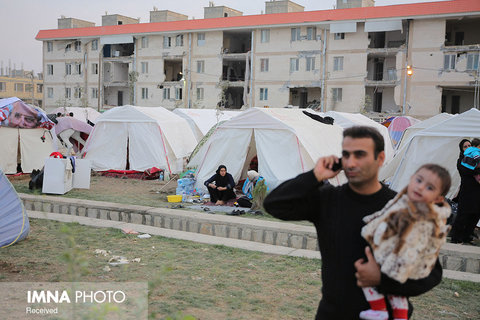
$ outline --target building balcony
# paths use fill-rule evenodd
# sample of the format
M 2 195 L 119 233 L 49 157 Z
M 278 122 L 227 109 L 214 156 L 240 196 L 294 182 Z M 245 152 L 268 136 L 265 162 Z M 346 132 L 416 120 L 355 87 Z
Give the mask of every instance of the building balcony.
M 441 47 L 441 50 L 444 52 L 470 52 L 480 52 L 480 44 L 473 44 L 469 45 L 445 45 Z
M 227 50 L 229 49 L 224 49 L 222 53 L 222 58 L 223 60 L 234 61 L 246 61 L 247 57 L 249 58 L 251 54 L 247 53 L 231 53 Z
M 219 82 L 219 86 L 224 87 L 244 87 L 245 85 L 245 81 L 227 81 L 223 80 Z
M 395 56 L 398 52 L 405 51 L 406 51 L 405 45 L 400 47 L 396 47 L 378 48 L 368 48 L 367 50 L 367 54 L 370 56 Z
M 397 70 L 395 69 L 390 69 L 385 72 L 379 73 L 368 73 L 366 78 L 365 79 L 365 86 L 370 87 L 379 87 L 377 86 L 386 87 L 394 87 L 398 85 L 399 84 L 399 80 L 397 78 Z

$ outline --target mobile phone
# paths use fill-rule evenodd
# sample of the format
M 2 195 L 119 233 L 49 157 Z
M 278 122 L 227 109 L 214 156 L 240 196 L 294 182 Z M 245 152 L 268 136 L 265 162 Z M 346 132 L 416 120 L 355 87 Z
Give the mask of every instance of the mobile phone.
M 342 160 L 343 159 L 339 158 L 338 162 L 333 164 L 332 168 L 330 169 L 333 171 L 337 171 L 341 169 L 342 169 Z

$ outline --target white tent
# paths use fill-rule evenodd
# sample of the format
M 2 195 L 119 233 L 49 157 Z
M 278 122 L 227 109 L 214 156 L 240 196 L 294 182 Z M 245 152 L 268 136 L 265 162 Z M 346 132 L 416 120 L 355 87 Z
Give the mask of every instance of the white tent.
M 43 169 L 45 158 L 48 158 L 51 153 L 57 150 L 56 144 L 52 139 L 52 135 L 48 130 L 40 128 L 30 129 L 26 129 L 3 127 L 0 126 L 0 136 L 2 140 L 2 152 L 0 152 L 0 167 L 5 174 L 13 174 L 17 173 L 17 163 L 21 163 L 22 173 L 31 173 L 33 169 Z
M 397 150 L 402 149 L 403 145 L 407 144 L 414 135 L 416 133 L 424 129 L 432 126 L 436 124 L 444 121 L 452 117 L 454 115 L 446 113 L 441 113 L 425 120 L 417 123 L 405 129 L 404 133 L 403 131 L 402 137 L 400 141 L 397 145 Z
M 344 129 L 354 126 L 368 126 L 372 127 L 376 129 L 381 133 L 384 138 L 385 146 L 385 152 L 386 156 L 385 161 L 385 165 L 392 160 L 394 155 L 394 151 L 393 147 L 388 130 L 386 127 L 363 115 L 359 113 L 349 113 L 333 111 L 329 111 L 325 113 L 324 112 L 323 116 L 329 116 L 334 119 L 334 123 L 338 125 Z
M 166 170 L 172 173 L 182 172 L 184 158 L 188 156 L 196 145 L 196 141 L 186 120 L 162 107 L 151 107 L 121 106 L 109 110 L 97 118 L 97 122 L 87 141 L 85 148 L 86 158 L 92 160 L 92 168 L 97 171 L 113 169 L 118 170 L 124 170 L 127 166 L 127 155 L 130 170 L 143 171 L 155 166 Z
M 435 163 L 443 166 L 449 171 L 452 177 L 452 187 L 447 196 L 451 198 L 457 193 L 460 183 L 460 178 L 456 168 L 456 163 L 459 152 L 458 145 L 461 139 L 466 138 L 480 137 L 480 111 L 476 109 L 472 109 L 461 114 L 456 115 L 444 121 L 418 132 L 414 134 L 408 143 L 404 144 L 402 148 L 398 150 L 393 160 L 385 167 L 380 170 L 380 180 L 386 179 L 392 189 L 399 191 L 407 185 L 412 174 L 422 165 L 426 163 Z
M 86 123 L 87 119 L 93 123 L 96 123 L 96 119 L 101 115 L 99 112 L 94 109 L 89 107 L 85 108 L 81 107 L 60 107 L 56 109 L 51 112 L 55 114 L 59 113 L 66 114 L 73 113 L 73 117 L 77 119 Z
M 220 164 L 226 165 L 228 172 L 234 177 L 235 181 L 244 178 L 252 157 L 257 156 L 259 173 L 265 178 L 269 188 L 273 188 L 282 182 L 312 168 L 320 156 L 333 155 L 341 156 L 342 128 L 336 125 L 327 125 L 314 120 L 304 114 L 302 110 L 294 109 L 266 108 L 252 108 L 221 124 L 191 160 L 188 167 L 197 167 L 197 181 L 195 187 L 199 189 L 205 189 L 203 182 L 209 178 L 216 170 Z
M 239 111 L 235 111 L 212 109 L 190 109 L 178 108 L 173 110 L 174 113 L 186 119 L 188 122 L 198 142 L 199 142 L 206 133 L 215 125 L 219 122 L 227 120 L 239 114 Z

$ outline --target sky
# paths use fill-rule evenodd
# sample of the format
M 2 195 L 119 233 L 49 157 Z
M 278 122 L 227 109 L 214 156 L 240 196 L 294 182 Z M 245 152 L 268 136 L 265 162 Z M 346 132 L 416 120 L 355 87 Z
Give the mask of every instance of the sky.
M 57 29 L 57 19 L 63 16 L 95 22 L 96 26 L 101 26 L 101 16 L 106 14 L 119 14 L 135 18 L 140 18 L 140 23 L 149 21 L 149 13 L 155 5 L 159 10 L 169 10 L 187 15 L 191 20 L 193 16 L 197 19 L 203 18 L 203 8 L 209 5 L 209 0 L 181 0 L 171 1 L 137 0 L 27 0 L 0 0 L 0 39 L 2 44 L 0 52 L 0 67 L 2 62 L 4 68 L 8 67 L 10 62 L 11 68 L 21 69 L 23 64 L 24 70 L 33 70 L 37 73 L 42 71 L 42 42 L 34 39 L 39 30 L 52 29 Z M 214 4 L 219 6 L 223 5 L 241 11 L 246 15 L 261 14 L 265 9 L 265 0 L 213 0 Z M 305 7 L 305 11 L 332 9 L 337 0 L 296 0 L 295 2 Z M 429 2 L 433 0 L 378 0 L 374 3 L 379 6 L 420 2 Z

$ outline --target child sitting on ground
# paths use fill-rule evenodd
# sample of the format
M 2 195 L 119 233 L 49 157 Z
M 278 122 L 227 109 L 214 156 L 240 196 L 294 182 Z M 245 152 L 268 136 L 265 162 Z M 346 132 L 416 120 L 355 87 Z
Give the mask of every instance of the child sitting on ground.
M 411 178 L 408 186 L 404 189 L 381 210 L 364 218 L 365 225 L 362 229 L 361 234 L 371 246 L 376 261 L 380 264 L 382 273 L 403 284 L 408 279 L 420 279 L 429 275 L 435 264 L 441 247 L 445 242 L 449 227 L 445 224 L 450 212 L 450 208 L 444 198 L 451 186 L 451 177 L 446 169 L 435 164 L 425 164 L 420 167 Z M 363 291 L 371 309 L 360 312 L 360 318 L 369 320 L 376 319 L 387 320 L 389 317 L 384 296 L 373 287 L 363 287 Z M 406 297 L 389 295 L 387 297 L 392 308 L 394 319 L 408 319 L 408 302 Z

